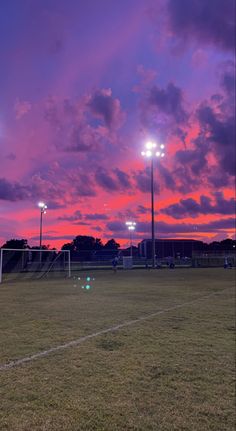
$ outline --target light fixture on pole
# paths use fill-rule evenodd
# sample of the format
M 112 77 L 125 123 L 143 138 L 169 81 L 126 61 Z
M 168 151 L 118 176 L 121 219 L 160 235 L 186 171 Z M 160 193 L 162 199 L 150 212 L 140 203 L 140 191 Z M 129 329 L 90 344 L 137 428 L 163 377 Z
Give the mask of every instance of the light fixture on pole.
M 129 232 L 130 230 L 130 257 L 132 257 L 132 232 L 135 230 L 136 226 L 136 222 L 128 221 L 126 223 L 126 227 L 127 225 Z
M 141 155 L 151 160 L 151 223 L 152 245 L 152 267 L 155 268 L 155 229 L 154 208 L 154 159 L 155 157 L 159 158 L 163 158 L 165 155 L 164 151 L 164 146 L 163 144 L 159 145 L 154 142 L 150 141 L 145 144 L 145 151 L 141 151 Z
M 46 212 L 47 206 L 44 202 L 40 202 L 39 201 L 38 206 L 40 209 L 40 244 L 39 242 L 40 252 L 42 248 L 42 228 L 43 214 L 47 213 Z M 40 254 L 40 262 L 41 260 L 41 252 Z

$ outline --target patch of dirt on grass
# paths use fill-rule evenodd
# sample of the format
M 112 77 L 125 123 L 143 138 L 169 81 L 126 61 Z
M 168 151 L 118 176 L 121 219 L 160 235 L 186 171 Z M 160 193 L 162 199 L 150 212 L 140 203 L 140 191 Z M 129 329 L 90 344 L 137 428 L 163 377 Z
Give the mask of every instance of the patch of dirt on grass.
M 107 338 L 103 338 L 96 343 L 96 347 L 97 347 L 104 350 L 108 351 L 112 351 L 117 350 L 125 344 L 117 340 Z

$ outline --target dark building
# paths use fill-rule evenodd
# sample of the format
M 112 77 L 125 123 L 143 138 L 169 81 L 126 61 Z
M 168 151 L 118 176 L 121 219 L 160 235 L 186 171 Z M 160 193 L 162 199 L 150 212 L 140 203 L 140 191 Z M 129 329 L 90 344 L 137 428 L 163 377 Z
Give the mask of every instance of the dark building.
M 180 257 L 187 257 L 191 258 L 195 252 L 199 252 L 203 250 L 204 246 L 203 242 L 191 239 L 155 239 L 155 250 L 157 258 L 163 258 L 171 256 L 175 258 Z M 152 257 L 152 239 L 144 239 L 138 244 L 139 252 L 140 257 L 144 257 L 148 259 Z

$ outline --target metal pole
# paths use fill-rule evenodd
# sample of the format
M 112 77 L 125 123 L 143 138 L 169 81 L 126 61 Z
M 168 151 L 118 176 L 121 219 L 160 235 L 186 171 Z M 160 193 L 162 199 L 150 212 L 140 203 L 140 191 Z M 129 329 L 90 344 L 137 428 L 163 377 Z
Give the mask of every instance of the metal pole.
M 43 215 L 43 211 L 41 208 L 40 213 L 40 264 L 42 260 L 42 251 L 41 253 L 42 247 L 42 221 Z
M 2 283 L 2 276 L 3 262 L 3 249 L 1 249 L 0 252 L 0 283 Z
M 40 250 L 42 247 L 42 220 L 43 212 L 41 208 L 40 213 Z
M 130 228 L 130 257 L 132 257 L 132 231 Z
M 151 159 L 151 220 L 152 218 L 151 224 L 152 242 L 152 267 L 155 268 L 155 229 L 154 210 L 154 166 L 153 159 Z
M 71 275 L 71 262 L 70 249 L 68 252 L 68 267 L 69 275 L 68 273 L 70 279 Z

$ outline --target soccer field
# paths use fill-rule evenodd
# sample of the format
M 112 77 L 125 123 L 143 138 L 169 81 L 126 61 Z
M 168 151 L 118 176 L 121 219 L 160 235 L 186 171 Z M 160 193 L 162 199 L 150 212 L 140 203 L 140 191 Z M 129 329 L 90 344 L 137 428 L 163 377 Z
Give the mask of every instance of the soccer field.
M 119 271 L 115 274 L 111 270 L 72 274 L 77 278 L 6 283 L 0 286 L 0 342 L 1 346 L 0 359 L 0 430 L 19 431 L 165 431 L 179 430 L 194 431 L 234 431 L 234 270 L 214 269 L 192 269 Z M 82 289 L 87 275 L 91 278 L 91 290 Z

